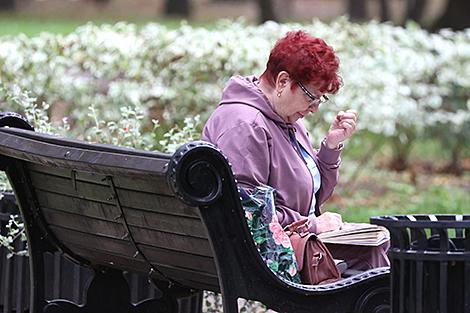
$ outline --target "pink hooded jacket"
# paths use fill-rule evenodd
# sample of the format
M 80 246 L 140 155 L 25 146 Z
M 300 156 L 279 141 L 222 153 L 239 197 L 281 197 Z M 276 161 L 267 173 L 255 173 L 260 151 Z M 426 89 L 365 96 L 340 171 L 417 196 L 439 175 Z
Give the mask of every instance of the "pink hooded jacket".
M 286 123 L 272 108 L 267 98 L 256 86 L 257 77 L 249 77 L 233 76 L 224 90 L 220 104 L 208 120 L 203 130 L 202 139 L 214 144 L 222 150 L 231 163 L 232 169 L 239 184 L 249 189 L 263 185 L 269 185 L 276 190 L 276 207 L 278 219 L 283 227 L 308 215 L 313 193 L 313 180 L 309 170 L 304 160 L 291 144 L 289 138 L 289 132 L 293 133 L 299 143 L 313 158 L 316 163 L 321 175 L 321 187 L 315 195 L 316 199 L 315 215 L 320 215 L 320 205 L 330 197 L 338 180 L 338 173 L 341 151 L 337 149 L 333 150 L 322 144 L 319 151 L 314 150 L 310 143 L 308 132 L 300 120 L 292 124 Z M 315 232 L 317 227 L 313 222 L 310 231 Z

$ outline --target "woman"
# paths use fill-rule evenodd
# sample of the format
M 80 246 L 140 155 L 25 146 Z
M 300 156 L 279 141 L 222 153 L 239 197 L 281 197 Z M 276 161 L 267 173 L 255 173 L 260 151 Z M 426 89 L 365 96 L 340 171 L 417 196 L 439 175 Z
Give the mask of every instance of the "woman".
M 318 151 L 312 148 L 307 131 L 301 121 L 307 114 L 317 112 L 319 105 L 328 100 L 327 93 L 332 94 L 336 93 L 342 84 L 338 73 L 339 61 L 332 48 L 319 38 L 315 38 L 302 31 L 289 33 L 278 41 L 270 54 L 266 69 L 260 77 L 232 77 L 224 90 L 220 104 L 205 125 L 202 138 L 215 144 L 226 154 L 232 165 L 232 169 L 239 184 L 249 190 L 265 185 L 273 187 L 276 191 L 276 212 L 280 225 L 284 226 L 308 216 L 310 232 L 319 233 L 339 229 L 343 223 L 340 214 L 328 212 L 320 213 L 320 207 L 331 195 L 337 183 L 342 142 L 352 136 L 356 128 L 357 114 L 352 110 L 338 113 Z M 346 259 L 349 267 L 361 270 L 375 267 L 388 265 L 388 260 L 383 249 L 356 247 L 368 251 L 351 252 L 349 247 L 335 246 L 330 248 L 334 257 Z

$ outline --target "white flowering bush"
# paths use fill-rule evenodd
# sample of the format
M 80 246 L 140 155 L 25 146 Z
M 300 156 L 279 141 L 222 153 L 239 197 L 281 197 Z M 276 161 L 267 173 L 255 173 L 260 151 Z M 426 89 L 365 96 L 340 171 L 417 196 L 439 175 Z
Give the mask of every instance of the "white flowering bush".
M 18 85 L 21 90 L 28 90 L 37 100 L 37 105 L 56 121 L 56 105 L 60 102 L 66 109 L 65 113 L 74 136 L 93 139 L 92 129 L 101 128 L 101 135 L 113 136 L 120 127 L 112 122 L 120 120 L 123 110 L 132 111 L 137 107 L 142 125 L 142 142 L 126 143 L 143 147 L 157 147 L 159 141 L 145 135 L 155 131 L 152 120 L 158 120 L 160 133 L 189 117 L 200 114 L 202 123 L 216 106 L 225 83 L 232 74 L 260 74 L 263 70 L 270 50 L 276 40 L 290 30 L 301 29 L 324 39 L 335 48 L 341 61 L 341 73 L 345 85 L 330 104 L 307 122 L 314 135 L 322 136 L 337 110 L 352 108 L 359 112 L 361 130 L 390 138 L 399 154 L 406 154 L 414 139 L 423 135 L 439 136 L 446 149 L 454 151 L 469 142 L 470 96 L 470 30 L 459 32 L 443 31 L 438 34 L 431 34 L 412 23 L 405 28 L 375 22 L 356 24 L 341 18 L 329 23 L 314 20 L 307 25 L 267 23 L 259 26 L 248 25 L 241 21 L 222 21 L 211 30 L 192 27 L 184 23 L 177 29 L 170 29 L 158 24 L 149 24 L 139 29 L 135 25 L 124 23 L 99 26 L 88 24 L 67 35 L 54 35 L 45 33 L 33 38 L 22 36 L 0 38 L 0 83 L 9 90 Z M 22 111 L 22 107 L 7 105 L 0 93 L 0 110 Z M 101 113 L 100 117 L 104 124 L 98 126 L 90 114 L 90 106 Z M 50 103 L 50 108 L 40 105 L 43 101 Z M 112 144 L 121 139 L 108 140 Z
M 153 132 L 143 133 L 144 110 L 138 106 L 120 107 L 120 117 L 113 121 L 103 121 L 101 112 L 90 105 L 88 117 L 94 124 L 85 135 L 86 139 L 91 142 L 97 142 L 142 149 L 153 150 L 158 150 L 166 152 L 174 152 L 180 145 L 188 140 L 198 140 L 200 135 L 194 132 L 199 123 L 199 116 L 189 117 L 184 120 L 182 127 L 176 125 L 167 132 L 162 134 L 157 133 L 159 122 L 153 119 Z M 10 90 L 0 83 L 0 92 L 3 96 L 4 104 L 9 107 L 15 107 L 23 113 L 30 124 L 34 127 L 35 131 L 44 133 L 68 135 L 70 126 L 65 118 L 60 126 L 52 125 L 47 114 L 49 104 L 45 102 L 38 106 L 38 99 L 31 96 L 30 92 L 21 90 L 16 84 Z M 6 234 L 0 234 L 0 247 L 5 247 L 8 251 L 8 257 L 15 255 L 28 255 L 26 250 L 16 251 L 14 245 L 17 240 L 26 240 L 24 233 L 24 226 L 18 215 L 12 215 L 6 226 Z M 0 201 L 4 192 L 11 192 L 12 188 L 4 172 L 0 172 Z
M 36 130 L 47 133 L 57 133 L 62 130 L 66 130 L 66 127 L 60 128 L 53 127 L 50 122 L 47 114 L 48 104 L 44 102 L 38 106 L 38 99 L 31 96 L 29 92 L 23 90 L 17 85 L 12 85 L 8 88 L 0 82 L 0 93 L 3 99 L 3 105 L 14 108 L 23 113 L 30 123 L 34 126 Z M 0 247 L 6 248 L 8 252 L 7 257 L 15 255 L 28 255 L 26 250 L 17 251 L 14 246 L 16 241 L 21 240 L 25 241 L 24 226 L 18 215 L 11 215 L 9 222 L 5 225 L 5 233 L 0 234 Z M 4 192 L 11 192 L 12 188 L 4 172 L 0 172 L 0 201 Z
M 10 219 L 6 225 L 6 236 L 0 235 L 0 247 L 4 247 L 8 250 L 7 257 L 8 259 L 14 255 L 23 256 L 28 256 L 28 250 L 16 250 L 14 246 L 16 241 L 21 240 L 26 242 L 26 236 L 23 222 L 18 215 L 11 215 Z
M 6 192 L 7 191 L 11 191 L 12 189 L 10 184 L 6 176 L 3 172 L 0 172 L 0 200 L 3 198 L 2 193 Z

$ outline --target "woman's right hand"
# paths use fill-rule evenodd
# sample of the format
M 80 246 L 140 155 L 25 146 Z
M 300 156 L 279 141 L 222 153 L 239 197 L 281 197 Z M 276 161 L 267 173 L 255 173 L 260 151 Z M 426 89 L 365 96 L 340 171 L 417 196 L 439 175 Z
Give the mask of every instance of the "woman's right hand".
M 324 213 L 323 213 L 319 216 L 315 217 L 316 229 L 316 231 L 318 234 L 329 231 L 339 230 L 343 224 L 341 215 L 337 213 L 330 212 L 326 212 Z

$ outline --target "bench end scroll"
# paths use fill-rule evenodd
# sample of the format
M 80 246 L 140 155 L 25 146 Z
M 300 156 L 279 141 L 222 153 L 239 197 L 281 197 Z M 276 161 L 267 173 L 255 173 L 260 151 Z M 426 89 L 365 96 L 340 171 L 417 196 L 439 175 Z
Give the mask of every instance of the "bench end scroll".
M 17 128 L 34 131 L 34 129 L 32 125 L 21 115 L 17 113 L 11 112 L 0 112 L 0 127 L 12 127 Z
M 167 179 L 170 186 L 176 195 L 185 203 L 192 206 L 199 206 L 210 205 L 219 199 L 222 194 L 222 190 L 223 174 L 225 169 L 231 169 L 227 159 L 213 144 L 202 141 L 194 141 L 183 145 L 174 153 L 168 166 Z

